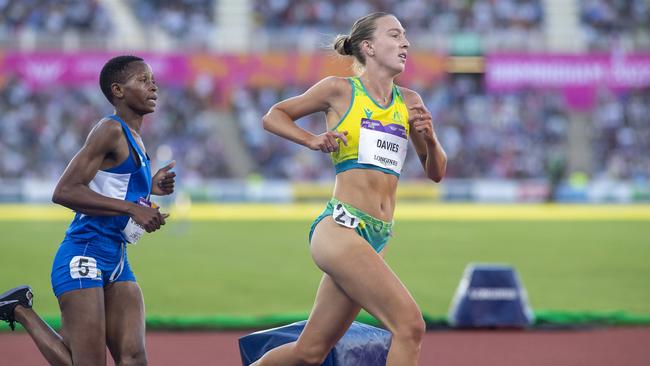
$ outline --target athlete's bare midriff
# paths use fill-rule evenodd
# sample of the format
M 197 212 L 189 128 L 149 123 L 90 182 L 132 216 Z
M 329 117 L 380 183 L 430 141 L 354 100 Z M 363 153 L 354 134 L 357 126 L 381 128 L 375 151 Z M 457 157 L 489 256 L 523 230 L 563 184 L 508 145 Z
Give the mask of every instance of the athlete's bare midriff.
M 351 169 L 338 174 L 336 177 L 334 192 L 334 197 L 378 219 L 385 221 L 392 221 L 395 207 L 396 195 L 398 180 L 397 176 L 379 171 L 370 169 Z

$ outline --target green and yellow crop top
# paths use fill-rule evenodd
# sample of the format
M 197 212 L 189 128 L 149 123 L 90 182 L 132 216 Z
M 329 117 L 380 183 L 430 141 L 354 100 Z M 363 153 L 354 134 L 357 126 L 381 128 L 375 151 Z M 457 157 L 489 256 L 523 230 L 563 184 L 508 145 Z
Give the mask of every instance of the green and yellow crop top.
M 341 120 L 332 130 L 337 131 L 347 131 L 347 146 L 340 142 L 339 150 L 331 154 L 336 174 L 352 169 L 372 169 L 399 176 L 406 158 L 409 131 L 408 110 L 402 95 L 397 86 L 393 85 L 391 104 L 384 108 L 370 96 L 359 77 L 348 78 L 352 86 L 352 96 L 348 110 Z

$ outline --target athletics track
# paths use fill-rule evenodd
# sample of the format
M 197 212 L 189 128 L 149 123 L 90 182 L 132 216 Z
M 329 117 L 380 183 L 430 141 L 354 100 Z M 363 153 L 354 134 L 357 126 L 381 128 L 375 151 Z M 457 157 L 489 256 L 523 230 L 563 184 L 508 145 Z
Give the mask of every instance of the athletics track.
M 570 330 L 531 330 L 525 331 L 513 330 L 483 331 L 430 331 L 426 333 L 420 366 L 591 366 L 650 366 L 650 327 L 626 327 L 621 328 L 585 328 Z M 152 332 L 147 334 L 147 347 L 150 365 L 156 366 L 177 365 L 201 365 L 236 366 L 241 365 L 237 342 L 239 337 L 249 332 Z M 0 365 L 23 366 L 47 365 L 44 360 L 25 332 L 12 333 L 4 332 L 0 334 Z M 112 360 L 107 365 L 113 365 Z

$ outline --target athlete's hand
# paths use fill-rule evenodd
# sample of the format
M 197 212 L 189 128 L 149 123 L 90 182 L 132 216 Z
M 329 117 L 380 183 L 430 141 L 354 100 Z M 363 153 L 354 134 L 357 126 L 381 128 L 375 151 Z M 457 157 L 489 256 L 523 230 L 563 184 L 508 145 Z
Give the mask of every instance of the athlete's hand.
M 174 188 L 176 172 L 169 172 L 175 165 L 176 161 L 173 161 L 168 164 L 162 168 L 153 176 L 152 181 L 152 195 L 168 195 L 174 192 Z
M 307 143 L 307 147 L 313 150 L 319 150 L 325 153 L 335 152 L 339 150 L 339 139 L 345 145 L 347 146 L 347 140 L 346 135 L 349 133 L 346 131 L 339 132 L 335 131 L 328 131 L 328 132 L 315 136 Z
M 422 135 L 424 139 L 427 143 L 434 143 L 435 140 L 432 117 L 431 113 L 428 110 L 423 104 L 416 104 L 409 107 L 409 123 L 414 130 Z
M 164 214 L 159 211 L 159 209 L 141 205 L 134 203 L 132 207 L 131 211 L 129 215 L 133 220 L 141 226 L 149 233 L 158 230 L 161 226 L 165 224 L 165 218 L 169 216 L 168 214 Z

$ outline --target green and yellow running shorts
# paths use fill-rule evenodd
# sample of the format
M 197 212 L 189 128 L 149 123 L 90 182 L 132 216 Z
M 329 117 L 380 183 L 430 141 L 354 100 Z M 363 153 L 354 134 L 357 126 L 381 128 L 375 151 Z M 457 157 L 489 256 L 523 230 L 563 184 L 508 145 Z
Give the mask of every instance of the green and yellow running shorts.
M 322 219 L 328 216 L 332 216 L 333 220 L 338 224 L 350 228 L 355 229 L 356 233 L 365 239 L 374 249 L 378 253 L 383 249 L 392 235 L 393 222 L 389 222 L 383 221 L 372 216 L 335 198 L 331 198 L 323 212 L 316 218 L 311 227 L 309 235 L 309 243 L 311 241 L 315 228 Z

